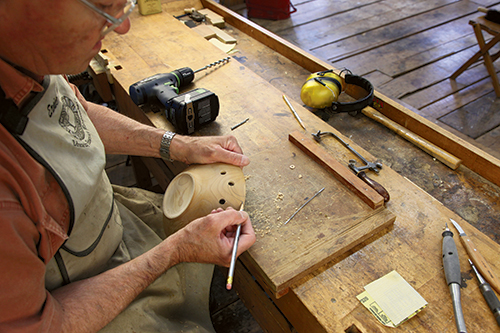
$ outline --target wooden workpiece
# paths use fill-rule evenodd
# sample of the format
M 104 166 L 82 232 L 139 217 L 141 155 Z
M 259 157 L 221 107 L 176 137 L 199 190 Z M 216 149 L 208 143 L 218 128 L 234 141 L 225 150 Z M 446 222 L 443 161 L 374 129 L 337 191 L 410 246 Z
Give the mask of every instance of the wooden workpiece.
M 297 274 L 301 278 L 286 286 L 289 293 L 277 295 L 269 281 L 271 267 L 289 261 L 285 268 L 293 268 L 292 257 L 307 247 L 312 248 L 328 235 L 328 230 L 336 225 L 333 218 L 338 214 L 347 216 L 354 208 L 367 215 L 362 207 L 371 208 L 288 141 L 288 134 L 301 128 L 281 98 L 283 92 L 291 97 L 291 102 L 308 130 L 307 135 L 318 130 L 333 130 L 329 125 L 302 107 L 295 96 L 300 88 L 288 86 L 282 91 L 233 58 L 228 64 L 197 74 L 193 84 L 185 90 L 203 87 L 217 94 L 221 102 L 220 114 L 216 121 L 198 131 L 196 135 L 234 135 L 252 162 L 243 170 L 247 178 L 246 210 L 251 216 L 257 235 L 257 243 L 242 256 L 235 274 L 235 287 L 246 304 L 260 304 L 252 313 L 261 325 L 273 332 L 287 331 L 281 312 L 298 332 L 436 332 L 453 331 L 454 324 L 451 300 L 442 269 L 441 246 L 443 227 L 450 217 L 460 224 L 499 276 L 500 264 L 496 259 L 499 246 L 420 188 L 395 171 L 396 163 L 390 163 L 374 178 L 389 191 L 391 198 L 383 212 L 392 214 L 397 217 L 392 227 L 377 229 L 358 238 L 361 242 L 342 254 L 333 257 L 309 274 Z M 166 129 L 173 129 L 162 113 L 144 112 L 132 103 L 127 93 L 129 86 L 139 80 L 155 74 L 187 66 L 196 69 L 227 56 L 202 37 L 171 17 L 186 8 L 201 8 L 201 3 L 193 1 L 175 1 L 163 4 L 164 13 L 143 17 L 134 12 L 131 16 L 133 29 L 126 35 L 112 34 L 103 41 L 104 46 L 120 63 L 120 69 L 113 69 L 115 96 L 122 112 L 142 121 Z M 355 297 L 363 291 L 363 286 L 379 278 L 395 269 L 430 303 L 422 312 L 396 329 L 384 328 Z M 455 236 L 465 281 L 461 299 L 469 331 L 496 331 L 496 323 L 481 295 L 467 265 L 467 255 Z M 148 165 L 160 184 L 165 187 L 170 179 L 186 167 L 176 163 L 168 168 L 152 160 Z M 371 130 L 384 133 L 381 125 L 358 118 L 361 131 L 352 134 L 354 142 L 372 145 Z M 253 52 L 262 52 L 263 56 L 250 61 L 255 62 L 278 58 L 243 32 L 239 34 L 238 48 L 251 43 L 253 50 L 240 55 L 249 57 Z M 345 166 L 352 155 L 347 149 L 327 146 L 326 150 Z M 327 187 L 284 227 L 280 225 L 304 202 L 322 187 Z M 352 146 L 369 160 L 386 159 L 386 155 L 374 156 L 360 146 Z M 267 298 L 259 296 L 252 275 L 274 302 L 266 303 Z M 338 122 L 341 133 L 347 132 L 350 122 Z M 250 117 L 248 122 L 231 132 L 230 127 Z M 280 311 L 260 311 L 266 307 L 278 306 Z M 408 120 L 416 118 L 406 109 L 402 109 Z M 396 102 L 386 101 L 394 110 L 399 109 Z M 299 62 L 302 67 L 312 61 L 305 58 Z M 398 144 L 393 151 L 406 144 L 396 140 Z M 489 178 L 500 178 L 497 173 Z M 486 161 L 489 157 L 480 153 Z

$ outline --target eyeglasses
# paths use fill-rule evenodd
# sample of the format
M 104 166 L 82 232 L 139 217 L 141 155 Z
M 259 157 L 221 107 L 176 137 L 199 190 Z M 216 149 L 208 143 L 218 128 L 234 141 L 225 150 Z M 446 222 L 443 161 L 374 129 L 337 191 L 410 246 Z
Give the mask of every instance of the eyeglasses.
M 105 18 L 110 25 L 105 25 L 100 35 L 104 36 L 115 29 L 123 23 L 128 17 L 136 6 L 136 0 L 128 0 L 119 8 L 112 8 L 116 6 L 105 6 L 111 8 L 109 11 L 110 13 L 98 8 L 95 4 L 87 0 L 79 0 L 84 4 L 98 14 Z

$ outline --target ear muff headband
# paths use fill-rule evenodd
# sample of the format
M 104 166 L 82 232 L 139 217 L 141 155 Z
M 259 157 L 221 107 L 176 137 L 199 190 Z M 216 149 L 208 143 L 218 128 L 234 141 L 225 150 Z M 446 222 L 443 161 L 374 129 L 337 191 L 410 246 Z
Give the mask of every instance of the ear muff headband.
M 326 86 L 326 84 L 321 81 L 327 81 L 332 83 L 336 85 L 340 93 L 342 90 L 342 84 L 337 80 L 331 77 L 327 77 L 321 76 L 323 77 L 315 77 L 308 80 L 307 82 L 313 80 L 319 83 L 324 86 Z
M 337 102 L 332 102 L 331 109 L 336 112 L 351 112 L 360 110 L 367 106 L 371 104 L 373 100 L 374 89 L 371 83 L 367 80 L 359 76 L 350 74 L 345 74 L 345 80 L 346 84 L 350 84 L 358 86 L 362 88 L 369 93 L 368 95 L 356 101 L 352 102 L 343 103 Z

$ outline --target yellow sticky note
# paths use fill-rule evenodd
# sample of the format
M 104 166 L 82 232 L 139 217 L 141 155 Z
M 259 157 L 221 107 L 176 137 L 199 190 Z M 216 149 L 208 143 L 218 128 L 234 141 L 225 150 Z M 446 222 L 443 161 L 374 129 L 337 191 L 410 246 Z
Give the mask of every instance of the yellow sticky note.
M 362 303 L 366 307 L 375 315 L 380 322 L 387 326 L 395 327 L 413 316 L 425 307 L 427 303 L 419 293 L 394 270 L 383 277 L 371 283 L 364 287 L 365 291 L 357 297 Z

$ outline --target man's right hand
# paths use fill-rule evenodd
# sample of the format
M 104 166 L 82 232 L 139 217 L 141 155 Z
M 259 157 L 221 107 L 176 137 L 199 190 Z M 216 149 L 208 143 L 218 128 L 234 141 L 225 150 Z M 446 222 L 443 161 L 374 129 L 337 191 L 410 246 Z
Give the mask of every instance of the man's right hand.
M 167 242 L 175 241 L 177 254 L 176 259 L 177 263 L 186 262 L 212 263 L 221 266 L 229 266 L 231 259 L 232 249 L 235 239 L 236 228 L 240 223 L 242 226 L 238 246 L 238 256 L 252 246 L 256 239 L 254 231 L 247 213 L 243 211 L 237 211 L 231 208 L 225 210 L 219 209 L 204 217 L 194 220 L 185 227 L 167 238 Z

